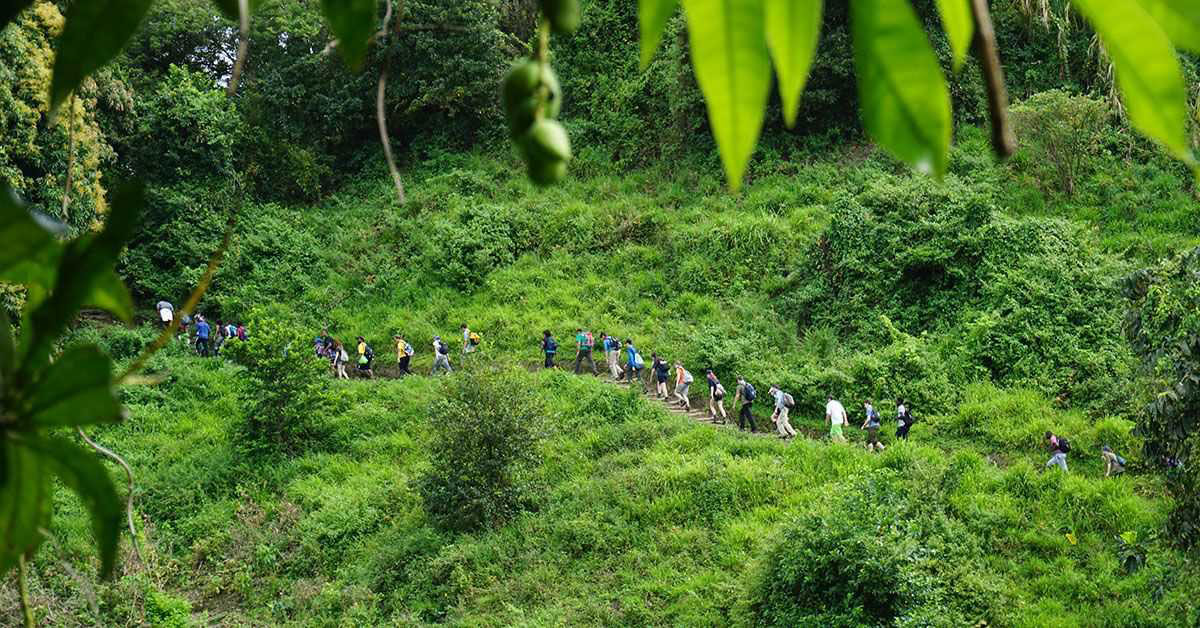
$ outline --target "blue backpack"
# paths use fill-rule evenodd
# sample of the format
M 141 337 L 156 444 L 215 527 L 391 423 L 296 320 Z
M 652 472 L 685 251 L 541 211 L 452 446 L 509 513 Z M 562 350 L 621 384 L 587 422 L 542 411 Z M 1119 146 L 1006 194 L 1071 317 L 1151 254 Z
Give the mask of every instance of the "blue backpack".
M 756 392 L 754 388 L 751 384 L 747 382 L 744 387 L 743 396 L 746 402 L 750 402 L 754 401 L 756 397 Z
M 557 342 L 551 337 L 546 340 L 546 344 L 545 351 L 548 353 L 555 353 L 557 349 Z

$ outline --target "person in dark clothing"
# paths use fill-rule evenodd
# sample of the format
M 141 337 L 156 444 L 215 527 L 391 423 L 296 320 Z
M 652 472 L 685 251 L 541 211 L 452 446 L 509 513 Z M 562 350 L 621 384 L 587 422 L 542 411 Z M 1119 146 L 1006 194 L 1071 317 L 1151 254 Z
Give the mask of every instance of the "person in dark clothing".
M 199 355 L 203 357 L 209 357 L 210 353 L 210 338 L 211 328 L 205 319 L 201 316 L 197 316 L 196 331 L 196 349 Z
M 550 330 L 543 331 L 542 350 L 545 357 L 544 368 L 550 369 L 555 367 L 554 361 L 557 350 L 557 342 L 554 338 Z
M 748 422 L 751 433 L 756 432 L 757 428 L 752 413 L 752 404 L 756 396 L 756 392 L 753 386 L 746 381 L 740 376 L 736 378 L 737 385 L 734 402 L 735 407 L 741 401 L 738 418 L 738 424 L 739 430 L 744 429 Z
M 909 430 L 913 422 L 908 405 L 903 399 L 897 399 L 897 426 L 896 435 L 897 439 L 907 440 Z
M 652 364 L 653 376 L 656 386 L 656 397 L 660 399 L 664 399 L 668 397 L 667 385 L 670 368 L 666 360 L 656 355 L 656 353 L 652 353 Z
M 577 354 L 574 364 L 574 371 L 576 375 L 580 374 L 582 363 L 586 361 L 590 367 L 594 375 L 598 375 L 598 370 L 593 359 L 592 354 L 594 346 L 594 341 L 590 331 L 586 331 L 581 328 L 577 328 L 576 334 Z

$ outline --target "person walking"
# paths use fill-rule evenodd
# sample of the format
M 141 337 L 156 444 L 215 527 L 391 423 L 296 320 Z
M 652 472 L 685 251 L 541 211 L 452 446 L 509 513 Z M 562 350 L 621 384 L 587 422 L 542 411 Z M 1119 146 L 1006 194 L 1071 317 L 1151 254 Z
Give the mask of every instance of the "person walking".
M 723 402 L 726 392 L 713 370 L 707 368 L 706 373 L 706 378 L 709 389 L 709 394 L 708 409 L 714 421 L 724 425 L 727 420 L 727 414 Z
M 789 417 L 790 410 L 794 407 L 794 400 L 791 395 L 783 391 L 777 386 L 772 386 L 769 391 L 775 402 L 772 418 L 776 425 L 780 438 L 785 440 L 796 437 L 796 432 L 791 425 Z
M 411 375 L 412 373 L 410 366 L 412 356 L 415 354 L 412 345 L 406 342 L 401 334 L 396 334 L 394 338 L 397 356 L 397 368 L 399 376 Z
M 675 364 L 676 377 L 674 395 L 675 393 L 676 401 L 680 407 L 690 411 L 690 400 L 688 394 L 690 386 L 694 379 L 692 375 L 684 368 L 681 362 L 676 361 Z
M 210 343 L 211 327 L 203 316 L 197 315 L 196 319 L 197 321 L 195 328 L 196 332 L 196 350 L 199 355 L 203 357 L 209 357 L 210 353 Z
M 644 368 L 644 361 L 634 345 L 631 339 L 626 339 L 625 344 L 625 373 L 628 381 L 631 385 L 635 379 L 641 383 L 641 374 Z
M 555 367 L 554 361 L 558 346 L 550 330 L 543 331 L 542 350 L 545 358 L 544 363 L 544 368 L 551 369 Z
M 843 426 L 848 423 L 848 415 L 843 405 L 831 395 L 827 396 L 826 415 L 826 421 L 830 426 L 830 441 L 843 443 L 847 442 L 844 433 Z
M 753 434 L 757 430 L 751 410 L 756 394 L 755 388 L 742 377 L 738 375 L 735 394 L 734 405 L 736 406 L 741 402 L 738 418 L 738 426 L 739 430 L 743 430 L 748 422 L 750 431 Z
M 446 374 L 452 373 L 453 370 L 449 361 L 449 347 L 440 337 L 435 335 L 433 338 L 434 362 L 431 371 L 431 376 L 436 375 L 441 371 Z
M 374 351 L 363 336 L 359 336 L 359 372 L 364 373 L 368 379 L 374 379 L 374 371 L 371 366 L 374 360 Z
M 577 354 L 574 363 L 574 372 L 576 375 L 580 374 L 581 364 L 586 361 L 592 371 L 593 375 L 598 375 L 598 370 L 592 357 L 594 345 L 594 340 L 590 331 L 583 330 L 582 328 L 577 328 L 576 333 Z
M 168 328 L 172 325 L 174 318 L 174 308 L 172 304 L 164 300 L 162 300 L 157 303 L 156 308 L 162 325 L 164 329 Z
M 659 399 L 667 399 L 668 395 L 667 383 L 669 378 L 669 374 L 670 368 L 668 362 L 654 353 L 652 353 L 652 375 L 656 384 L 656 397 Z
M 883 452 L 884 446 L 879 440 L 878 436 L 881 425 L 881 420 L 878 411 L 875 409 L 871 400 L 867 400 L 864 404 L 866 418 L 860 429 L 866 430 L 868 435 L 866 447 L 870 451 L 876 451 Z
M 346 365 L 350 357 L 342 342 L 334 340 L 335 357 L 334 357 L 336 377 L 342 379 L 349 379 L 346 369 Z
M 1126 460 L 1111 449 L 1106 443 L 1101 449 L 1101 454 L 1102 458 L 1105 462 L 1105 477 L 1123 474 L 1125 470 Z
M 463 323 L 460 328 L 463 336 L 463 362 L 465 362 L 468 355 L 477 351 L 481 341 L 481 337 L 476 333 L 471 331 L 466 323 Z
M 897 399 L 897 424 L 896 437 L 900 440 L 907 440 L 909 430 L 913 422 L 908 405 L 904 399 Z
M 611 376 L 613 380 L 620 380 L 622 376 L 622 370 L 620 364 L 620 342 L 614 337 L 601 332 L 602 347 L 605 353 L 606 360 Z
M 1070 450 L 1070 446 L 1069 442 L 1066 438 L 1058 436 L 1049 431 L 1045 432 L 1045 439 L 1047 443 L 1047 447 L 1051 453 L 1051 457 L 1042 468 L 1043 472 L 1048 467 L 1056 466 L 1064 472 L 1068 472 L 1067 455 Z

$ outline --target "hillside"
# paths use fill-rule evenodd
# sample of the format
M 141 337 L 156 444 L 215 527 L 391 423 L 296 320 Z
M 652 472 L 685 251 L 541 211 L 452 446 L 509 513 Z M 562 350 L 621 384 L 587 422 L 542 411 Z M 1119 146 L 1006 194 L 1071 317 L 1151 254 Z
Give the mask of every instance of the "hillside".
M 248 321 L 251 332 L 288 342 L 296 371 L 317 381 L 316 396 L 293 400 L 309 431 L 288 454 L 248 452 L 243 424 L 265 392 L 236 360 L 197 358 L 177 342 L 150 363 L 164 383 L 124 391 L 131 419 L 94 435 L 137 469 L 136 504 L 144 563 L 132 557 L 127 539 L 121 578 L 91 588 L 88 524 L 72 497 L 58 497 L 54 557 L 36 563 L 32 595 L 50 623 L 183 625 L 576 624 L 645 625 L 1189 625 L 1199 618 L 1195 562 L 1159 536 L 1169 507 L 1160 478 L 1137 465 L 1125 477 L 1105 478 L 1097 447 L 1106 443 L 1138 461 L 1131 419 L 1146 396 L 1121 333 L 1121 279 L 1159 251 L 1197 243 L 1194 206 L 1179 195 L 1175 223 L 1099 222 L 1085 200 L 1051 208 L 1020 204 L 1032 196 L 1007 167 L 992 166 L 978 131 L 968 129 L 956 149 L 953 173 L 942 183 L 908 174 L 880 154 L 864 150 L 757 174 L 743 195 L 729 195 L 713 170 L 611 172 L 599 161 L 582 163 L 576 180 L 548 191 L 529 188 L 512 160 L 476 154 L 436 157 L 411 177 L 412 203 L 397 212 L 388 180 L 370 176 L 314 207 L 253 206 L 201 311 Z M 728 387 L 742 373 L 762 391 L 777 383 L 796 396 L 793 424 L 804 434 L 822 432 L 824 394 L 838 394 L 858 423 L 866 397 L 885 408 L 884 453 L 868 453 L 860 429 L 848 429 L 851 444 L 753 437 L 684 418 L 599 379 L 538 370 L 540 330 L 553 329 L 566 346 L 576 326 L 612 331 L 699 373 L 712 366 Z M 497 403 L 541 408 L 531 426 L 537 455 L 519 480 L 528 492 L 519 513 L 496 527 L 450 530 L 431 516 L 421 492 L 447 411 L 440 403 L 480 393 L 504 391 Z M 401 331 L 415 347 L 418 378 L 334 381 L 302 357 L 323 324 L 339 339 L 367 336 L 389 376 L 389 336 Z M 433 334 L 453 337 L 464 320 L 485 339 L 478 361 L 450 378 L 428 379 Z M 84 326 L 74 338 L 97 340 L 121 360 L 133 357 L 152 331 Z M 1040 473 L 1046 429 L 1070 435 L 1071 473 Z M 910 398 L 920 419 L 907 442 L 895 442 L 887 400 Z M 149 291 L 175 278 L 134 276 Z M 1105 193 L 1102 179 L 1085 185 L 1085 198 Z M 762 430 L 771 406 L 759 400 L 755 412 Z M 5 588 L 2 613 L 16 613 L 11 591 Z M 1145 566 L 1126 572 L 1129 555 Z

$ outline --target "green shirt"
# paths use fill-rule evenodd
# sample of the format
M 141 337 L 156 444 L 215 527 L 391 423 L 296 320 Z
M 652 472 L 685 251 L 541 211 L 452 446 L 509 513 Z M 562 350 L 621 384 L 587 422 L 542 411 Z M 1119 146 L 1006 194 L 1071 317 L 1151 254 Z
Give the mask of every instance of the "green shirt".
M 586 336 L 581 332 L 576 335 L 577 349 L 578 351 L 582 351 L 585 348 Z

